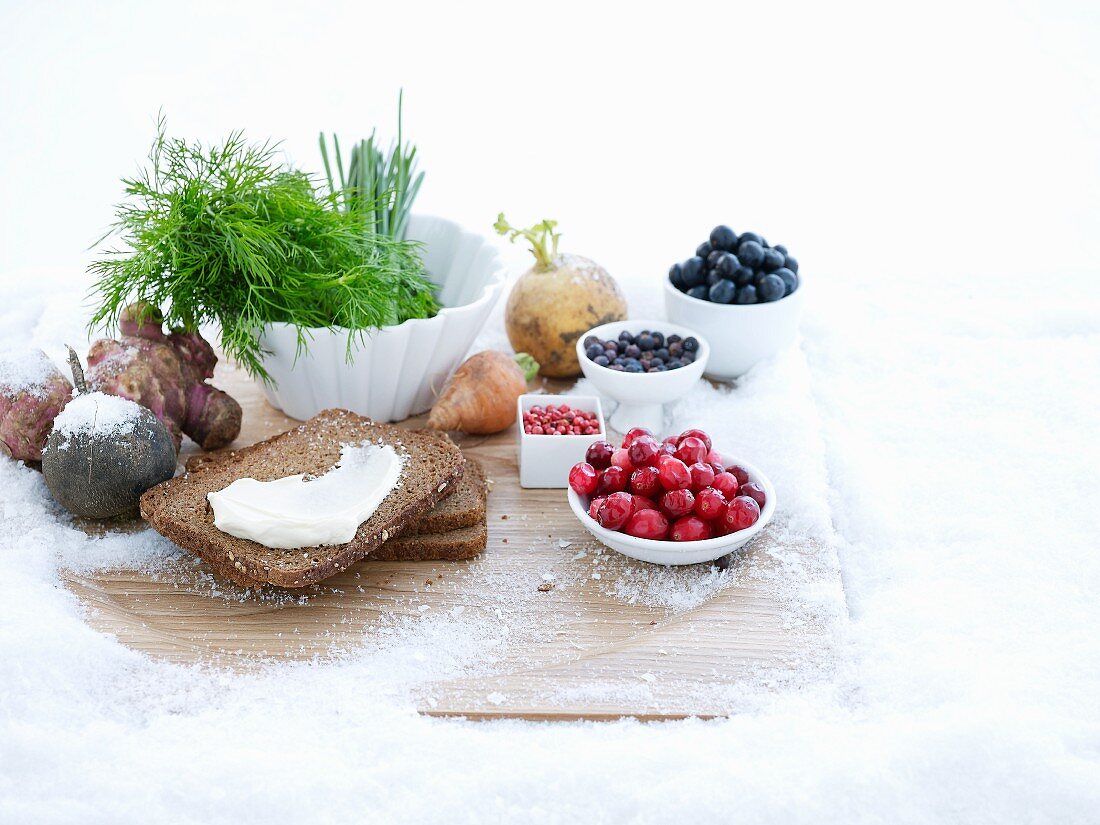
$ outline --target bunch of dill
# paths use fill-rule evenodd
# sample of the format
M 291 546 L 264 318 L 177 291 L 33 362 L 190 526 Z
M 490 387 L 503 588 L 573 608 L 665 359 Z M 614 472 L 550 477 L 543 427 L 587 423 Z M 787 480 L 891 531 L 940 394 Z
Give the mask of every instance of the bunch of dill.
M 205 322 L 220 326 L 222 350 L 256 376 L 268 381 L 260 339 L 265 325 L 281 321 L 297 327 L 299 351 L 308 347 L 309 329 L 347 329 L 349 359 L 354 337 L 369 329 L 433 315 L 439 308 L 416 244 L 376 232 L 364 212 L 335 209 L 338 193 L 320 195 L 310 177 L 277 161 L 275 144 L 249 145 L 238 131 L 220 145 L 206 146 L 166 137 L 163 118 L 149 157 L 151 165 L 135 178 L 123 180 L 127 199 L 117 207 L 117 221 L 101 242 L 116 234 L 128 248 L 108 251 L 88 268 L 97 279 L 91 293 L 98 307 L 90 324 L 114 328 L 124 307 L 136 299 L 163 309 L 167 326 L 192 332 Z

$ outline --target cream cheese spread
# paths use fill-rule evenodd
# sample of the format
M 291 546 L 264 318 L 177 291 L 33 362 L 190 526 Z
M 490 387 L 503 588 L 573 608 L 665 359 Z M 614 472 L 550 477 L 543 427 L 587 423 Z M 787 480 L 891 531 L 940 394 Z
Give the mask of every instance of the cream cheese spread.
M 207 498 L 213 510 L 215 527 L 227 534 L 254 541 L 270 548 L 289 549 L 318 545 L 336 545 L 351 541 L 360 525 L 370 517 L 399 482 L 403 459 L 388 445 L 344 445 L 338 466 L 323 475 L 307 481 L 303 474 L 267 481 L 245 478 L 236 480 L 222 490 L 208 493 Z

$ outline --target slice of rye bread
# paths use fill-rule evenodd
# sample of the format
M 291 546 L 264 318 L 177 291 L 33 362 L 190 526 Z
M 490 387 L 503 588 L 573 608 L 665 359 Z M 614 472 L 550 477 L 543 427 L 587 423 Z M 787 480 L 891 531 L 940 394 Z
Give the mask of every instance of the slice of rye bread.
M 442 533 L 476 525 L 485 522 L 488 484 L 482 465 L 475 459 L 465 455 L 466 461 L 463 476 L 459 483 L 445 490 L 446 497 L 421 518 L 407 526 L 404 535 Z M 232 450 L 216 453 L 208 453 L 194 456 L 186 462 L 187 472 L 196 472 L 201 469 L 208 469 L 223 461 L 231 460 L 236 453 Z M 449 437 L 436 431 L 424 430 L 418 431 L 450 442 Z M 371 554 L 371 558 L 380 558 L 376 552 Z
M 471 558 L 483 552 L 487 545 L 488 533 L 486 521 L 445 532 L 426 534 L 402 535 L 386 542 L 371 554 L 370 561 L 457 561 Z
M 325 410 L 300 426 L 249 447 L 233 451 L 230 460 L 220 460 L 150 489 L 140 499 L 141 514 L 158 532 L 207 561 L 218 572 L 246 588 L 271 583 L 283 587 L 304 587 L 336 574 L 366 556 L 432 509 L 462 478 L 465 463 L 462 454 L 450 440 L 378 423 L 345 410 Z M 365 441 L 388 444 L 407 458 L 398 485 L 359 529 L 352 541 L 341 545 L 277 550 L 221 532 L 214 525 L 206 493 L 222 489 L 236 479 L 250 477 L 265 481 L 302 473 L 322 475 L 339 462 L 341 445 Z

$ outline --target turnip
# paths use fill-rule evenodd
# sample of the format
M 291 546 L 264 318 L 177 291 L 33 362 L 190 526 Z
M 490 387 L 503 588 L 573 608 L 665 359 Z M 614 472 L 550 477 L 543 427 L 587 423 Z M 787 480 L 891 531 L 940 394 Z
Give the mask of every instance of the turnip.
M 522 353 L 514 357 L 495 351 L 483 351 L 472 356 L 459 367 L 445 385 L 429 415 L 428 426 L 433 429 L 478 434 L 491 434 L 506 429 L 517 419 L 517 398 L 527 391 L 527 381 L 534 377 L 539 366 L 529 355 Z
M 546 220 L 529 229 L 517 229 L 508 224 L 502 212 L 494 226 L 500 235 L 508 234 L 513 242 L 522 235 L 530 244 L 537 263 L 517 281 L 509 296 L 505 314 L 506 332 L 515 351 L 529 352 L 540 365 L 540 373 L 546 377 L 562 378 L 577 377 L 581 372 L 575 349 L 577 339 L 593 327 L 627 318 L 627 303 L 615 280 L 600 266 L 585 257 L 558 253 L 559 233 L 555 233 L 556 221 Z

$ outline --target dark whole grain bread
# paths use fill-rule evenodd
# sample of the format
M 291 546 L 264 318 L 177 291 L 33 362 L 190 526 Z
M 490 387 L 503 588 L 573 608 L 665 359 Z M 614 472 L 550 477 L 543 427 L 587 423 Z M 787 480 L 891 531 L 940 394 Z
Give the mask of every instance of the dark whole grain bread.
M 456 561 L 472 558 L 485 550 L 488 537 L 487 523 L 483 520 L 479 523 L 445 532 L 407 535 L 403 534 L 384 543 L 371 554 L 370 559 L 376 561 Z
M 444 533 L 466 527 L 472 527 L 485 522 L 488 490 L 487 480 L 483 468 L 476 459 L 466 456 L 463 478 L 454 488 L 454 492 L 441 501 L 424 516 L 408 526 L 402 535 L 427 534 Z
M 345 410 L 326 410 L 296 428 L 199 466 L 186 474 L 152 488 L 141 497 L 141 514 L 156 530 L 180 546 L 202 557 L 218 572 L 246 588 L 271 583 L 281 587 L 305 587 L 340 572 L 372 552 L 426 514 L 459 483 L 464 471 L 464 457 L 451 440 L 379 423 Z M 271 548 L 223 533 L 215 527 L 206 495 L 246 476 L 266 481 L 300 473 L 322 475 L 338 462 L 342 444 L 365 442 L 385 443 L 407 457 L 398 485 L 359 529 L 352 541 L 341 545 L 286 550 Z

